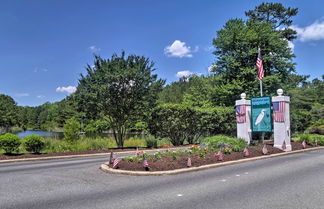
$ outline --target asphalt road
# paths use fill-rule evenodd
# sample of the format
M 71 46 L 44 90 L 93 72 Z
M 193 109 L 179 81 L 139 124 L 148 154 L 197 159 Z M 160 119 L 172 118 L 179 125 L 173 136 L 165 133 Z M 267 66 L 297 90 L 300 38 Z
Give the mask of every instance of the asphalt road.
M 0 209 L 17 209 L 24 208 L 31 209 L 44 208 L 49 209 L 70 208 L 81 209 L 112 208 L 116 209 L 121 208 L 187 208 L 209 208 L 213 209 L 224 208 L 257 208 L 274 209 L 297 208 L 324 209 L 324 150 L 321 150 L 273 158 L 195 172 L 169 176 L 128 176 L 107 174 L 98 169 L 100 164 L 107 161 L 107 157 L 98 157 L 17 163 L 6 163 L 0 164 Z

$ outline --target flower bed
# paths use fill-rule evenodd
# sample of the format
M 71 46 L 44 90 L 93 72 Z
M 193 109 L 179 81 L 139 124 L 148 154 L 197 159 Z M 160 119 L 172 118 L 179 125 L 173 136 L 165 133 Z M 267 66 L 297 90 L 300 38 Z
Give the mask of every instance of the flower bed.
M 223 154 L 223 159 L 221 162 L 216 155 L 220 149 L 223 153 L 226 148 L 214 149 L 209 148 L 205 148 L 194 146 L 184 151 L 171 151 L 159 152 L 153 155 L 144 154 L 139 156 L 130 157 L 122 158 L 115 169 L 119 169 L 133 171 L 164 171 L 185 168 L 187 168 L 188 158 L 190 155 L 191 163 L 191 167 L 196 167 L 209 164 L 220 163 L 226 161 L 233 161 L 245 158 L 250 158 L 264 155 L 262 152 L 263 145 L 253 146 L 248 147 L 249 152 L 249 156 L 244 156 L 244 152 L 236 152 L 232 151 L 228 154 Z M 278 148 L 274 148 L 272 143 L 268 142 L 266 145 L 267 151 L 267 155 L 272 154 L 284 152 Z M 294 150 L 298 150 L 303 149 L 302 143 L 298 142 L 291 142 L 292 148 Z M 148 164 L 148 169 L 143 166 L 143 157 L 147 160 Z M 311 145 L 307 145 L 306 149 L 312 147 Z M 109 167 L 113 167 L 113 165 L 109 165 Z

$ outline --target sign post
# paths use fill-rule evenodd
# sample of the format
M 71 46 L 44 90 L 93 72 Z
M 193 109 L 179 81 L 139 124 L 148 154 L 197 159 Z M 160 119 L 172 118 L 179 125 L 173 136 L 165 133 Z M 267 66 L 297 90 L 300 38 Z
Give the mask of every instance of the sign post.
M 283 90 L 278 88 L 277 92 L 278 96 L 272 98 L 274 118 L 273 122 L 274 124 L 274 147 L 276 147 L 283 150 L 284 151 L 291 151 L 292 149 L 291 145 L 290 114 L 289 110 L 290 98 L 289 96 L 283 96 Z
M 237 133 L 237 138 L 240 138 L 244 140 L 249 144 L 252 139 L 251 124 L 251 102 L 250 100 L 246 100 L 246 95 L 247 94 L 243 93 L 241 95 L 241 100 L 236 100 L 236 104 L 235 102 L 236 108 L 236 113 Z

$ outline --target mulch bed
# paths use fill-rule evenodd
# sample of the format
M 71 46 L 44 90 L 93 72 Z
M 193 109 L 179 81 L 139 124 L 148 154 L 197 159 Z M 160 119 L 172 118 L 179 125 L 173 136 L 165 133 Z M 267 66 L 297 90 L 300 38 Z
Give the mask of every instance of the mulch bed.
M 204 165 L 219 163 L 229 161 L 233 161 L 245 158 L 250 158 L 264 155 L 262 154 L 262 145 L 257 146 L 253 146 L 249 147 L 249 153 L 250 153 L 249 157 L 244 157 L 243 152 L 233 152 L 230 154 L 223 154 L 224 158 L 223 161 L 217 161 L 215 155 L 218 151 L 211 151 L 206 154 L 205 158 L 200 158 L 198 153 L 191 154 L 192 167 L 196 167 Z M 182 154 L 175 159 L 170 155 L 167 157 L 162 157 L 161 159 L 153 161 L 148 161 L 149 165 L 149 171 L 163 171 L 179 169 L 183 168 L 187 168 L 187 164 L 188 154 Z M 119 162 L 117 169 L 133 171 L 146 171 L 141 162 L 130 162 L 126 160 L 123 160 Z M 267 142 L 267 147 L 268 153 L 267 155 L 284 152 L 282 150 L 273 147 L 273 142 Z M 291 142 L 292 150 L 298 150 L 303 149 L 302 143 L 296 142 Z M 307 145 L 307 148 L 311 148 L 312 146 Z M 108 166 L 112 167 L 111 165 Z

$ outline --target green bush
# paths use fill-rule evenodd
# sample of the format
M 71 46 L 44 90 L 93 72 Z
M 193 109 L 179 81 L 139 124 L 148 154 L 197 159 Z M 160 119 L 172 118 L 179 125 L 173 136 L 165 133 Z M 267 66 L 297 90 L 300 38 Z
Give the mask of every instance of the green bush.
M 45 139 L 42 137 L 38 135 L 33 134 L 33 135 L 28 136 L 24 137 L 24 141 L 25 149 L 29 152 L 35 153 L 39 153 L 44 149 L 45 145 Z
M 145 140 L 143 139 L 141 139 L 137 137 L 132 137 L 130 138 L 126 140 L 125 139 L 124 146 L 125 147 L 145 147 Z
M 200 108 L 182 104 L 163 104 L 154 109 L 148 124 L 149 132 L 156 137 L 163 138 L 169 138 L 172 144 L 176 146 L 181 145 L 186 141 L 190 144 L 197 143 L 199 138 L 202 136 L 208 136 L 222 133 L 223 134 L 232 134 L 235 130 L 235 114 L 233 108 L 227 107 Z
M 247 144 L 244 140 L 227 136 L 223 135 L 215 135 L 217 136 L 208 137 L 203 139 L 202 141 L 209 144 L 210 147 L 214 149 L 219 149 L 221 146 L 230 145 L 230 146 L 234 152 L 242 152 L 247 145 Z
M 21 141 L 19 137 L 13 134 L 7 133 L 5 134 L 0 136 L 0 148 L 1 148 L 7 153 L 17 152 L 19 151 L 19 147 L 21 143 Z
M 72 118 L 67 120 L 64 126 L 64 139 L 70 142 L 75 142 L 75 140 L 79 139 L 79 135 L 78 135 L 80 127 L 80 123 L 74 118 Z
M 305 134 L 301 134 L 297 135 L 294 139 L 295 142 L 303 142 L 305 140 L 306 143 L 309 144 L 313 144 L 317 139 L 317 144 L 321 146 L 324 146 L 324 136 L 322 135 Z
M 147 148 L 156 148 L 158 147 L 158 143 L 156 138 L 153 136 L 146 136 L 145 139 Z

